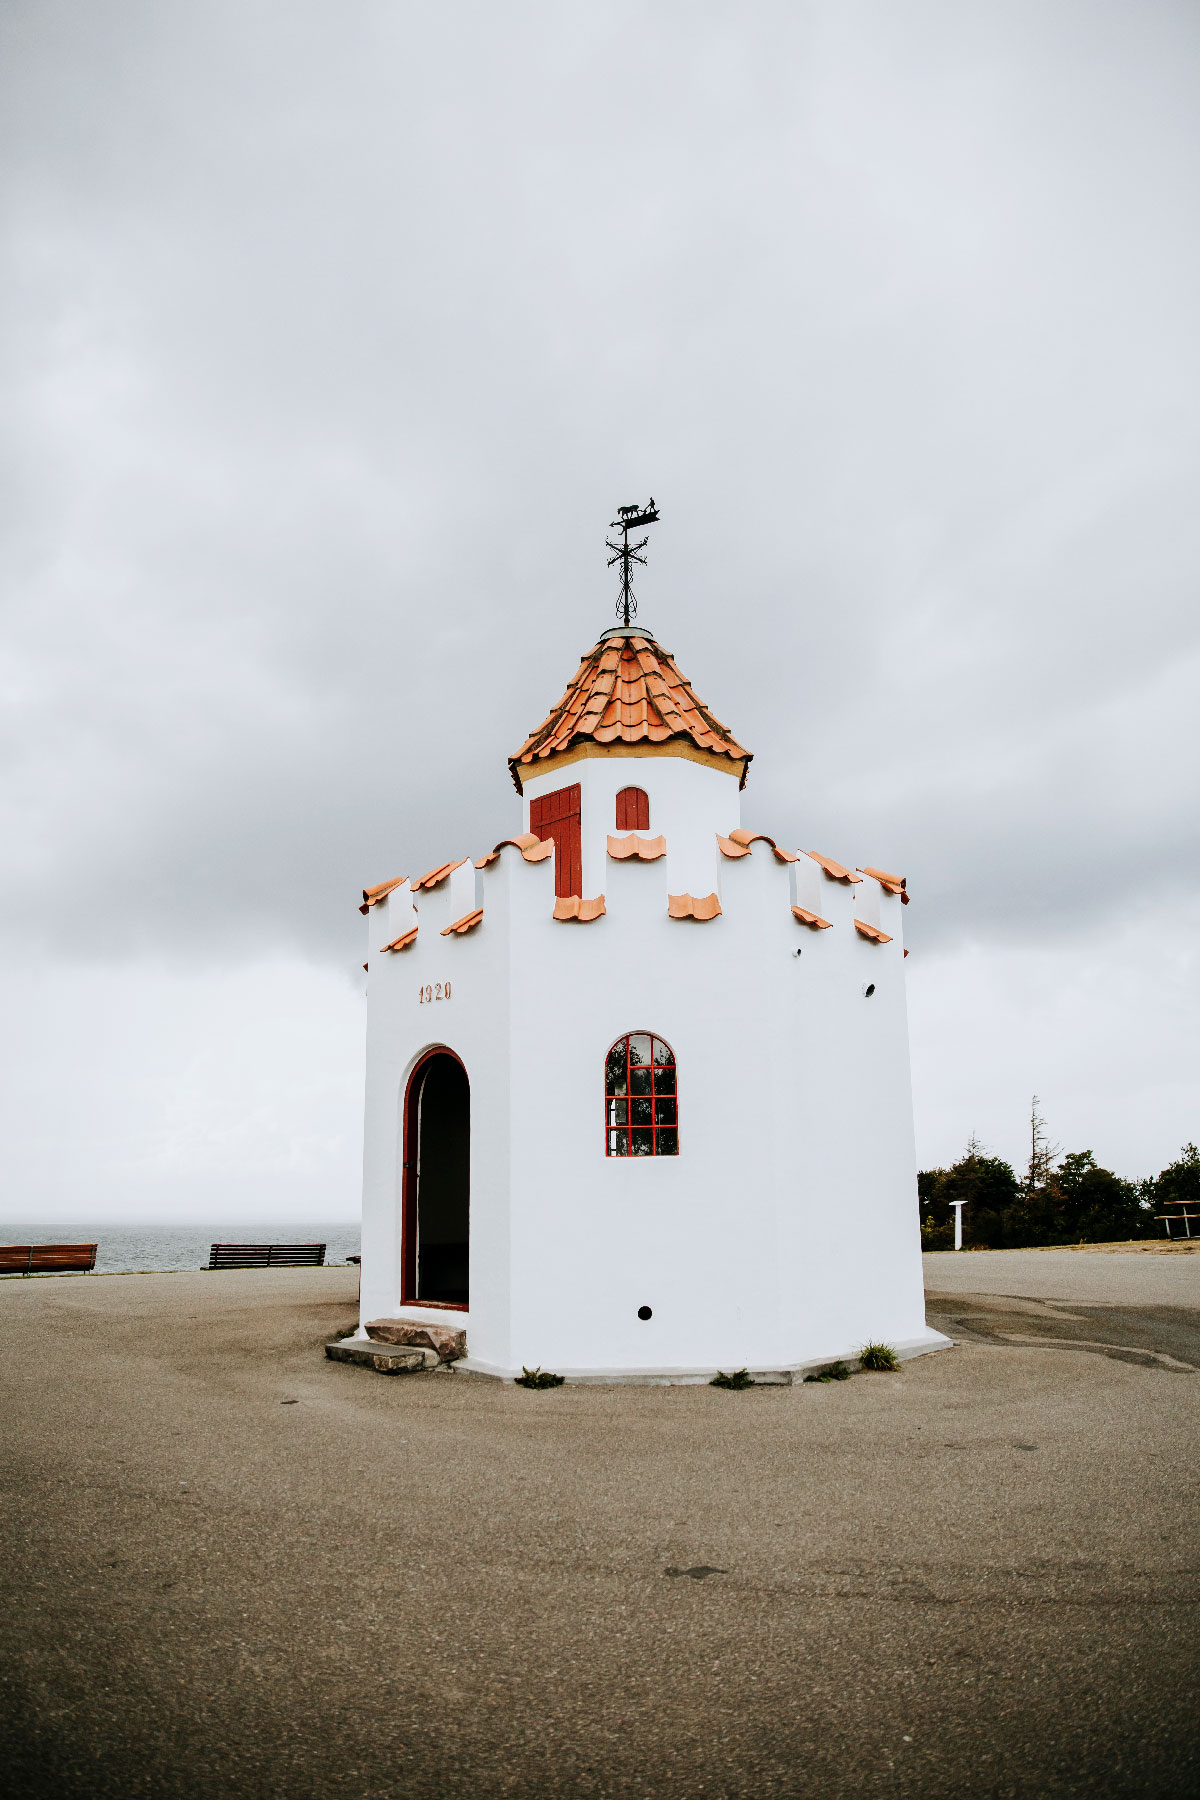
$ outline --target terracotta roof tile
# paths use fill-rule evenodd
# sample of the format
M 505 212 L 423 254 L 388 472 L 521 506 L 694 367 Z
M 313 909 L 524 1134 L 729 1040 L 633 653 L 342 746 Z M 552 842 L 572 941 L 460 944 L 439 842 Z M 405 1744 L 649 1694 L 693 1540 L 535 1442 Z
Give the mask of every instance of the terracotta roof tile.
M 793 905 L 791 911 L 798 921 L 815 930 L 831 928 L 832 922 L 825 919 L 797 905 Z
M 453 934 L 463 935 L 475 928 L 482 922 L 484 914 L 483 908 L 478 908 L 462 917 L 445 928 L 441 929 L 440 935 L 445 936 Z
M 904 877 L 893 875 L 869 866 L 863 866 L 862 873 L 875 879 L 890 893 L 900 895 L 903 904 L 908 904 L 910 898 L 906 889 L 906 881 Z
M 392 942 L 382 947 L 384 952 L 401 952 L 409 949 L 416 940 L 418 933 L 418 927 L 414 926 Z
M 459 859 L 439 866 L 429 871 L 412 884 L 412 893 L 425 889 L 430 889 L 438 885 L 450 875 L 453 871 L 462 866 L 466 859 Z
M 861 936 L 877 943 L 884 944 L 891 942 L 892 938 L 878 928 L 863 921 L 855 918 L 854 923 L 856 929 Z
M 592 922 L 603 915 L 606 911 L 604 895 L 589 899 L 584 899 L 577 896 L 564 896 L 556 897 L 553 910 L 554 920 L 564 921 Z
M 607 854 L 615 860 L 637 859 L 643 861 L 656 860 L 666 853 L 666 838 L 662 835 L 652 838 L 642 837 L 635 833 L 625 836 L 607 836 Z
M 371 908 L 379 903 L 384 899 L 396 888 L 402 885 L 407 878 L 402 876 L 362 891 L 363 897 L 363 904 L 359 906 L 360 913 L 367 914 Z
M 751 756 L 697 696 L 670 656 L 654 639 L 635 630 L 603 637 L 581 661 L 580 668 L 557 705 L 509 761 L 515 785 L 521 791 L 522 775 L 535 773 L 537 763 L 589 740 L 599 744 L 662 744 L 681 739 L 740 768 L 742 786 Z
M 503 840 L 494 847 L 493 851 L 477 861 L 475 865 L 476 869 L 483 869 L 499 858 L 502 849 L 512 847 L 520 849 L 523 858 L 526 862 L 535 863 L 540 862 L 554 854 L 554 839 L 541 840 L 534 834 L 524 834 L 519 837 Z
M 861 877 L 836 861 L 813 851 L 803 852 L 819 864 L 830 878 L 848 884 L 856 884 L 861 881 Z
M 699 898 L 687 893 L 679 895 L 668 895 L 668 912 L 670 919 L 693 919 L 700 922 L 707 922 L 720 915 L 722 909 L 716 892 Z
M 751 853 L 748 847 L 718 833 L 717 838 L 718 847 L 723 855 L 730 859 L 736 859 L 744 857 Z
M 788 851 L 779 849 L 775 840 L 763 833 L 754 833 L 738 828 L 729 834 L 730 841 L 743 848 L 743 852 L 748 852 L 755 841 L 765 841 L 770 847 L 777 861 L 784 863 L 792 863 L 798 860 L 796 855 Z

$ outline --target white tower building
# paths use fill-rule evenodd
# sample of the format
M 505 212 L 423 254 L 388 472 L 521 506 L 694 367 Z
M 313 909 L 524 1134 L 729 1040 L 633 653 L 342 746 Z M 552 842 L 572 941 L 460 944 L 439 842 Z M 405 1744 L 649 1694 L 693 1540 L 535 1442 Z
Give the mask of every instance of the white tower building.
M 913 1355 L 948 1341 L 925 1326 L 901 934 L 905 881 L 741 829 L 740 799 L 752 757 L 703 704 L 652 633 L 630 624 L 603 633 L 551 714 L 509 761 L 523 809 L 521 832 L 476 860 L 466 856 L 364 892 L 370 936 L 361 1331 L 380 1318 L 466 1330 L 465 1369 L 507 1377 L 535 1364 L 570 1378 L 687 1380 L 735 1369 L 786 1374 L 855 1354 L 870 1339 Z

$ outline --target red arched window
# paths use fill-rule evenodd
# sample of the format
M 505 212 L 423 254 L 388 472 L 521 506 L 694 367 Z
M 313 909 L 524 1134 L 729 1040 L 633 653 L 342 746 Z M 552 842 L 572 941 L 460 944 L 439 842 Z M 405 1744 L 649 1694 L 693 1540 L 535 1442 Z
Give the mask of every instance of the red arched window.
M 649 799 L 645 790 L 631 786 L 618 791 L 616 798 L 616 830 L 626 832 L 645 831 L 649 829 Z
M 631 1033 L 617 1040 L 607 1053 L 605 1078 L 606 1154 L 610 1156 L 656 1156 L 678 1155 L 678 1130 L 676 1069 L 673 1051 L 661 1038 L 647 1033 Z

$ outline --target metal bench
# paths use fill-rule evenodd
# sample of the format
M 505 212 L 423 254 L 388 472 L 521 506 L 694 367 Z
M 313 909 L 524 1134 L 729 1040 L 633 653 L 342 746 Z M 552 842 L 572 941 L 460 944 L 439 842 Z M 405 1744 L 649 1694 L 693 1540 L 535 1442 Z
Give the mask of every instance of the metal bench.
M 98 1246 L 91 1244 L 0 1245 L 0 1274 L 14 1274 L 29 1275 L 36 1273 L 87 1272 L 94 1270 Z
M 235 1269 L 255 1269 L 273 1267 L 319 1267 L 324 1265 L 327 1244 L 244 1244 L 218 1243 L 211 1246 L 208 1270 Z
M 1184 1227 L 1184 1235 L 1190 1239 L 1193 1235 L 1190 1224 L 1194 1221 L 1200 1224 L 1200 1211 L 1189 1210 L 1189 1203 L 1182 1201 L 1163 1202 L 1165 1208 L 1164 1213 L 1155 1215 L 1155 1220 L 1165 1222 L 1167 1239 L 1172 1238 L 1171 1223 L 1182 1223 Z

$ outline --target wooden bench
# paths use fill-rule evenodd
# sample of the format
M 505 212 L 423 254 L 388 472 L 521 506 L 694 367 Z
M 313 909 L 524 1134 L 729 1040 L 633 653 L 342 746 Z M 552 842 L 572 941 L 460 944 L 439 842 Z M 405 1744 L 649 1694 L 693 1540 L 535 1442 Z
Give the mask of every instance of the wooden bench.
M 22 1274 L 70 1272 L 86 1272 L 94 1270 L 98 1246 L 91 1244 L 0 1245 L 0 1274 Z
M 1171 1223 L 1182 1223 L 1184 1227 L 1184 1235 L 1190 1239 L 1193 1235 L 1190 1224 L 1194 1221 L 1200 1224 L 1200 1212 L 1189 1209 L 1188 1203 L 1183 1201 L 1163 1202 L 1166 1209 L 1163 1214 L 1155 1215 L 1155 1220 L 1166 1223 L 1166 1234 L 1168 1239 L 1172 1238 Z
M 327 1244 L 243 1244 L 219 1243 L 211 1245 L 208 1269 L 249 1269 L 275 1267 L 319 1267 L 324 1265 Z

